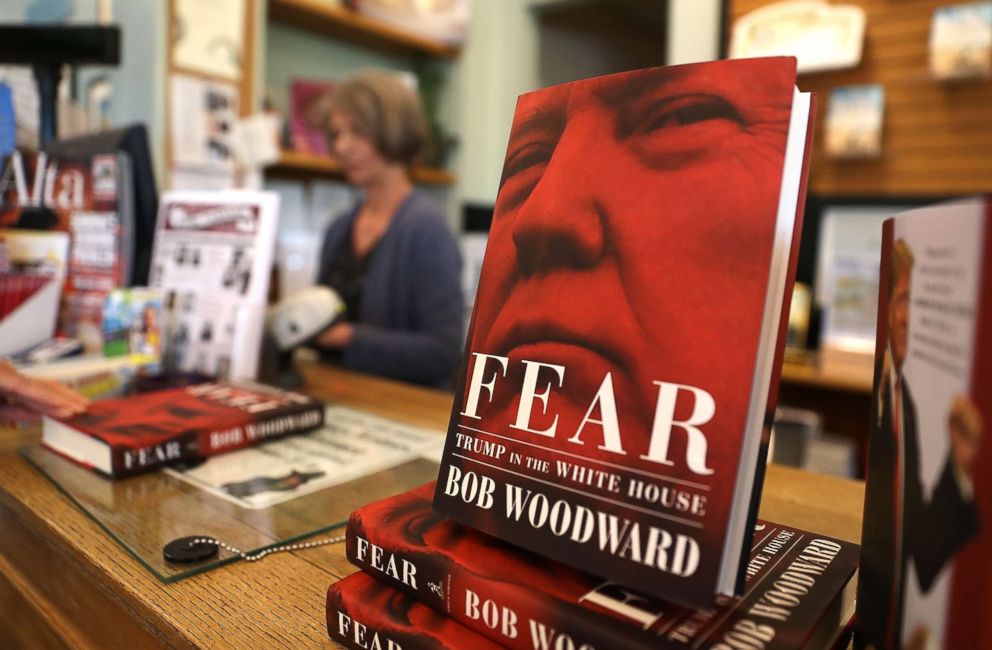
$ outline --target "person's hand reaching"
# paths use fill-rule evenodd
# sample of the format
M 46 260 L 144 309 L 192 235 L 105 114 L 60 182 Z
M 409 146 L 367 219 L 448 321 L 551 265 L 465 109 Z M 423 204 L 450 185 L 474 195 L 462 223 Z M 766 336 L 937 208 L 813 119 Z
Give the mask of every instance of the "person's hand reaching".
M 972 471 L 981 441 L 983 425 L 981 414 L 975 404 L 965 395 L 958 395 L 953 404 L 948 419 L 952 457 L 955 464 L 970 480 L 972 476 Z
M 82 412 L 89 406 L 89 400 L 77 392 L 53 380 L 27 377 L 23 375 L 7 362 L 0 360 L 0 413 L 12 419 L 18 419 L 34 413 L 62 418 Z M 6 398 L 7 404 L 1 398 Z

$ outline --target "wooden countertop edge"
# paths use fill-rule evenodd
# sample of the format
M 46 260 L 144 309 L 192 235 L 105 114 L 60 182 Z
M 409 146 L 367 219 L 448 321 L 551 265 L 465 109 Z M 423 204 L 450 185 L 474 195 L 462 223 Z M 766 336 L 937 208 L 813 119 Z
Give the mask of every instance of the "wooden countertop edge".
M 0 491 L 0 521 L 4 522 L 5 539 L 0 540 L 1 555 L 16 567 L 18 578 L 36 586 L 32 590 L 32 600 L 39 606 L 48 608 L 46 613 L 56 629 L 69 633 L 72 647 L 100 647 L 101 643 L 79 628 L 80 622 L 67 617 L 63 611 L 65 604 L 54 594 L 39 593 L 37 586 L 48 587 L 47 581 L 29 580 L 33 565 L 40 561 L 48 572 L 55 568 L 66 583 L 72 578 L 71 573 L 80 573 L 83 579 L 78 583 L 93 590 L 87 594 L 62 592 L 64 596 L 92 602 L 98 598 L 108 599 L 149 635 L 148 640 L 169 641 L 169 645 L 181 647 L 185 639 L 161 632 L 172 628 L 154 609 L 146 606 L 123 586 L 127 584 L 116 580 L 108 571 L 90 558 L 91 548 L 74 544 L 61 532 L 54 529 L 50 522 L 40 517 L 6 491 Z M 17 541 L 28 546 L 30 552 L 11 548 Z M 16 529 L 25 536 L 21 540 L 11 540 Z M 108 538 L 97 542 L 96 549 L 101 549 L 102 542 L 117 545 Z M 94 535 L 105 537 L 103 531 L 94 530 Z M 119 548 L 113 548 L 110 555 L 122 552 Z M 89 520 L 86 525 L 96 528 L 96 524 Z M 82 512 L 76 511 L 75 515 L 87 518 Z M 138 603 L 137 608 L 131 606 L 128 601 Z
M 86 630 L 88 620 L 76 621 L 67 609 L 100 600 L 127 616 L 133 637 L 136 625 L 144 630 L 144 640 L 176 647 L 210 647 L 222 641 L 229 645 L 241 637 L 248 647 L 258 647 L 256 638 L 252 644 L 252 627 L 262 638 L 268 638 L 267 632 L 289 633 L 295 644 L 327 641 L 323 615 L 325 591 L 329 583 L 352 572 L 342 552 L 338 558 L 329 552 L 318 561 L 303 557 L 306 553 L 284 553 L 266 558 L 260 565 L 240 562 L 170 584 L 162 583 L 85 514 L 57 491 L 30 489 L 32 480 L 48 482 L 18 457 L 24 471 L 34 474 L 17 494 L 0 489 L 0 521 L 6 534 L 0 537 L 0 554 L 19 567 L 19 576 L 48 590 L 39 596 L 58 609 L 52 613 L 65 619 L 59 626 L 80 629 L 80 635 L 100 648 L 99 630 Z M 203 613 L 208 619 L 214 611 L 225 615 L 219 625 L 189 625 L 188 608 L 174 607 L 175 601 L 200 601 L 210 605 Z M 222 637 L 223 629 L 235 623 L 250 634 Z M 255 591 L 251 599 L 225 600 L 223 594 L 240 594 Z M 64 579 L 57 585 L 46 584 L 53 570 Z M 63 504 L 33 502 L 37 498 L 61 500 Z M 126 621 L 112 633 L 117 637 L 125 632 Z M 296 583 L 297 589 L 286 589 L 285 580 Z M 296 614 L 291 630 L 286 622 Z

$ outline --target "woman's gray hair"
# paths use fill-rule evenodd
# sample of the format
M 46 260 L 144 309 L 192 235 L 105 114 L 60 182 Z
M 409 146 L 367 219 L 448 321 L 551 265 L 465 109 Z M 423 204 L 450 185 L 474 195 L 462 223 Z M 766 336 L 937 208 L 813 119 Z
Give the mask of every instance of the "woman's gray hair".
M 384 71 L 365 71 L 350 77 L 335 89 L 331 97 L 328 116 L 332 112 L 340 112 L 350 117 L 356 125 L 372 142 L 380 154 L 388 160 L 408 165 L 414 162 L 427 141 L 427 129 L 419 96 L 404 84 L 396 74 Z

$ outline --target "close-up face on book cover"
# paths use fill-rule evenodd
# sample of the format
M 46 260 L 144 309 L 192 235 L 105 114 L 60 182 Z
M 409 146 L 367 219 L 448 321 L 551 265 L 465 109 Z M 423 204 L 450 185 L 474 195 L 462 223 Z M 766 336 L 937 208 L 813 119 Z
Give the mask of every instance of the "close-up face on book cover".
M 760 59 L 641 70 L 560 85 L 520 96 L 515 113 L 470 333 L 459 428 L 468 436 L 483 430 L 524 445 L 529 457 L 551 462 L 543 471 L 528 463 L 515 464 L 512 471 L 639 507 L 689 531 L 700 545 L 705 571 L 716 570 L 737 467 L 761 331 L 794 91 L 794 60 Z M 541 452 L 543 447 L 619 465 L 619 483 L 570 472 L 568 455 Z M 609 511 L 612 505 L 571 492 L 574 501 Z M 505 468 L 514 464 L 507 454 L 485 461 Z M 502 516 L 474 511 L 472 517 Z

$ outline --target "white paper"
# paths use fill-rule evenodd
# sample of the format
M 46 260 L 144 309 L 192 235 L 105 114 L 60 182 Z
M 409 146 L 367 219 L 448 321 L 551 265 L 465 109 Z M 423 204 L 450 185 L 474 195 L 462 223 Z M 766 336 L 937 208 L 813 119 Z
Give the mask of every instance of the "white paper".
M 279 158 L 280 152 L 278 144 L 279 134 L 279 116 L 267 113 L 258 113 L 249 117 L 234 121 L 232 139 L 236 161 L 241 166 L 261 166 L 276 162 Z
M 169 185 L 171 190 L 223 190 L 234 189 L 236 184 L 235 173 L 233 169 L 207 169 L 194 165 L 188 165 L 177 164 L 172 167 L 169 176 Z
M 195 72 L 236 80 L 240 79 L 243 73 L 245 18 L 245 0 L 176 0 L 173 4 L 176 24 L 176 40 L 172 47 L 173 65 Z
M 421 457 L 438 461 L 443 443 L 442 432 L 425 430 L 340 405 L 330 405 L 325 410 L 325 426 L 312 432 L 294 435 L 253 447 L 210 458 L 203 464 L 187 470 L 167 469 L 169 474 L 239 506 L 251 509 L 266 508 L 300 496 L 353 480 Z
M 817 260 L 815 298 L 816 304 L 823 309 L 822 346 L 826 348 L 871 354 L 875 347 L 880 256 L 882 240 L 882 222 L 903 209 L 895 206 L 835 206 L 824 209 Z
M 170 139 L 172 164 L 189 169 L 199 169 L 211 174 L 225 173 L 233 174 L 235 167 L 234 139 L 232 134 L 237 116 L 239 95 L 237 87 L 229 83 L 214 82 L 182 74 L 173 74 L 170 78 Z
M 166 333 L 164 360 L 165 367 L 216 374 L 223 379 L 251 379 L 255 378 L 274 252 L 278 212 L 278 195 L 272 192 L 235 191 L 215 192 L 186 192 L 172 191 L 162 195 L 152 260 L 149 285 L 163 290 Z

